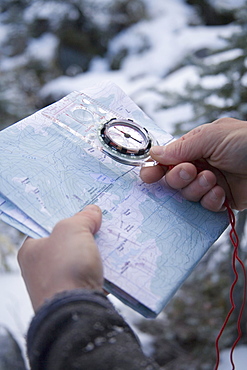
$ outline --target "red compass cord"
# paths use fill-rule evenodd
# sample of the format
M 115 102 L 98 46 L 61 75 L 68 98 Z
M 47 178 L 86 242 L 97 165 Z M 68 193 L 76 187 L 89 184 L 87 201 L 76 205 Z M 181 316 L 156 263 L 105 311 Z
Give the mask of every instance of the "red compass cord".
M 227 199 L 224 204 L 226 206 L 228 214 L 231 227 L 230 234 L 230 239 L 232 244 L 234 248 L 232 256 L 232 267 L 235 277 L 234 281 L 232 283 L 230 290 L 230 299 L 231 307 L 220 330 L 215 342 L 216 354 L 216 359 L 215 370 L 217 370 L 219 365 L 220 358 L 219 341 L 227 324 L 229 320 L 231 315 L 236 307 L 233 296 L 234 289 L 238 281 L 239 275 L 237 270 L 236 263 L 237 262 L 239 263 L 243 272 L 244 279 L 243 294 L 243 298 L 237 321 L 237 328 L 238 336 L 231 348 L 230 355 L 230 359 L 232 367 L 232 370 L 234 370 L 235 366 L 233 358 L 233 353 L 236 346 L 240 340 L 242 336 L 241 323 L 245 306 L 246 298 L 247 281 L 247 277 L 245 268 L 244 264 L 240 258 L 238 254 L 239 246 L 239 239 L 235 227 L 236 221 L 234 213 L 230 207 Z
M 239 278 L 239 275 L 237 270 L 236 263 L 238 262 L 242 270 L 244 279 L 243 290 L 243 298 L 241 307 L 238 316 L 236 326 L 237 324 L 237 329 L 238 335 L 236 339 L 231 348 L 230 355 L 230 359 L 232 367 L 232 370 L 235 370 L 235 366 L 233 358 L 233 353 L 236 346 L 240 340 L 242 336 L 241 323 L 245 306 L 246 300 L 247 280 L 247 276 L 244 264 L 238 254 L 239 248 L 239 239 L 236 230 L 236 220 L 235 215 L 229 204 L 228 200 L 225 200 L 224 205 L 226 208 L 228 213 L 229 221 L 231 227 L 229 236 L 232 244 L 234 248 L 232 256 L 232 267 L 234 274 L 235 278 L 231 285 L 230 289 L 229 296 L 231 307 L 217 336 L 215 343 L 216 355 L 216 359 L 215 370 L 217 370 L 219 365 L 220 360 L 220 356 L 219 341 L 232 314 L 236 307 L 233 296 L 234 290 Z M 168 165 L 168 170 L 172 169 L 176 166 L 172 165 Z M 200 168 L 197 168 L 198 173 L 204 170 Z

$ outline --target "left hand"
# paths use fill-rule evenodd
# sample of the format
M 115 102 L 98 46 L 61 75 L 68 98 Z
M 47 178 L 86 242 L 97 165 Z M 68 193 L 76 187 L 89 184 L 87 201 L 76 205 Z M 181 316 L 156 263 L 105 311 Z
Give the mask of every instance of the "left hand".
M 93 235 L 100 229 L 102 215 L 100 209 L 94 205 L 86 206 L 82 212 L 78 213 L 72 217 L 61 221 L 55 226 L 50 236 L 46 238 L 36 239 L 27 238 L 20 249 L 18 255 L 18 261 L 20 265 L 22 273 L 33 307 L 35 311 L 48 299 L 57 293 L 78 288 L 94 289 L 103 291 L 103 270 L 101 258 Z

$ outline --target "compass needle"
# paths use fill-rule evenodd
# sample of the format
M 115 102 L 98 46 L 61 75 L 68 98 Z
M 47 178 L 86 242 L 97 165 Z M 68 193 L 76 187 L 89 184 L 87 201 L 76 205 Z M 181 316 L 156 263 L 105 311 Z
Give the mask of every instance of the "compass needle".
M 135 138 L 131 136 L 129 136 L 130 138 L 141 144 L 142 144 L 142 141 L 140 141 Z
M 115 129 L 123 134 L 124 134 L 125 138 L 131 138 L 131 139 L 136 141 L 137 142 L 141 144 L 143 142 L 139 140 L 132 136 L 128 133 L 121 130 L 115 126 L 114 127 Z

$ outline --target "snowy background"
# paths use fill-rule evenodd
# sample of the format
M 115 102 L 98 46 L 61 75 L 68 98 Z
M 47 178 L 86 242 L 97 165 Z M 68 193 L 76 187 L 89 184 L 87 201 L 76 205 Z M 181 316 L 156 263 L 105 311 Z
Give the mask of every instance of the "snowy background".
M 103 80 L 110 80 L 118 85 L 160 126 L 175 137 L 198 124 L 227 115 L 247 120 L 246 99 L 243 104 L 238 93 L 247 98 L 247 61 L 246 50 L 238 45 L 227 48 L 229 38 L 236 33 L 241 35 L 246 26 L 240 15 L 247 7 L 246 0 L 206 0 L 202 1 L 168 0 L 114 0 L 26 1 L 2 0 L 0 7 L 0 100 L 1 129 L 75 90 L 79 90 Z M 163 369 L 212 369 L 214 362 L 214 342 L 228 309 L 228 292 L 231 280 L 230 263 L 230 247 L 225 234 L 197 268 L 183 288 L 155 321 L 145 320 L 113 298 L 114 302 L 139 335 L 146 353 L 153 356 Z M 16 262 L 16 251 L 24 236 L 0 222 L 0 253 L 1 261 L 0 290 L 1 294 L 0 323 L 9 328 L 24 349 L 24 337 L 33 312 Z M 229 362 L 229 348 L 236 335 L 233 322 L 222 342 L 221 370 L 231 369 Z M 247 353 L 247 335 L 245 326 L 243 340 L 235 351 L 236 370 L 246 369 Z M 223 98 L 218 91 L 228 84 L 238 85 L 230 97 L 230 86 L 227 97 Z M 208 95 L 204 100 L 208 104 L 198 108 L 198 98 L 206 91 Z M 234 64 L 241 61 L 243 68 L 241 75 L 237 68 L 231 69 Z M 215 73 L 210 72 L 210 66 L 214 68 L 225 67 Z M 242 226 L 243 235 L 242 244 L 246 246 L 246 235 Z M 190 90 L 193 85 L 199 90 Z M 239 102 L 237 109 L 235 102 L 238 98 Z M 246 247 L 242 250 L 246 256 Z

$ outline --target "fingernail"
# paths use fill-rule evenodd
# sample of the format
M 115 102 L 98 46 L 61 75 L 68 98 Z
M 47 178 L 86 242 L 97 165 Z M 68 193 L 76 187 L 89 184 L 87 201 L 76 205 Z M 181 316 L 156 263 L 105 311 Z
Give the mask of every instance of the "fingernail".
M 155 146 L 151 148 L 150 152 L 151 156 L 152 154 L 156 156 L 162 156 L 164 154 L 165 148 L 166 147 L 159 146 Z
M 198 180 L 200 185 L 205 188 L 207 188 L 209 185 L 209 183 L 205 176 L 206 175 L 202 175 L 198 178 L 200 179 Z
M 212 199 L 214 201 L 219 199 L 217 195 L 213 189 L 211 189 L 210 194 L 211 201 Z
M 191 175 L 186 171 L 183 169 L 181 169 L 179 173 L 180 178 L 187 181 L 191 179 Z
M 216 201 L 218 201 L 220 205 L 219 209 L 220 208 L 223 206 L 223 205 L 225 201 L 225 197 L 223 196 L 224 197 L 219 197 L 214 190 L 215 189 L 211 189 L 210 194 L 210 196 L 211 200 Z

